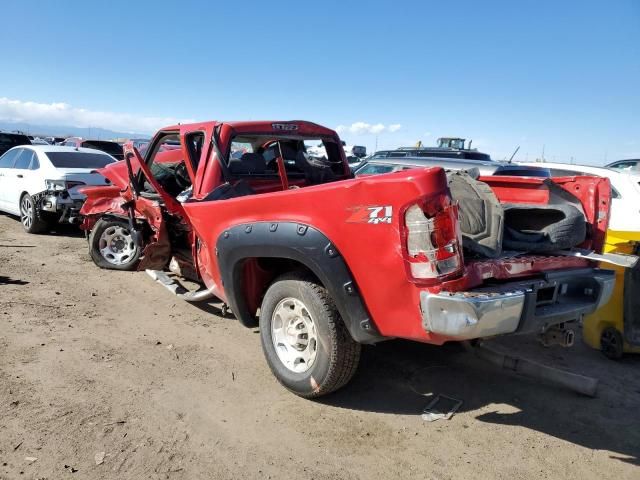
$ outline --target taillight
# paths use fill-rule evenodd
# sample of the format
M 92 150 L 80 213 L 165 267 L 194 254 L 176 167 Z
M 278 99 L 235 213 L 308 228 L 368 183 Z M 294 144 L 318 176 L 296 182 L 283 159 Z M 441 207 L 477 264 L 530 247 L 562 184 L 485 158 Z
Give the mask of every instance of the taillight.
M 77 186 L 86 185 L 86 183 L 85 182 L 77 181 L 68 181 L 68 179 L 65 183 L 66 185 L 66 189 L 68 190 L 72 188 Z
M 404 226 L 403 245 L 404 255 L 407 271 L 412 281 L 424 284 L 434 284 L 459 275 L 463 270 L 464 266 L 461 245 L 461 234 L 458 221 L 458 205 L 452 204 L 448 195 L 440 195 L 423 202 L 415 203 L 404 210 Z

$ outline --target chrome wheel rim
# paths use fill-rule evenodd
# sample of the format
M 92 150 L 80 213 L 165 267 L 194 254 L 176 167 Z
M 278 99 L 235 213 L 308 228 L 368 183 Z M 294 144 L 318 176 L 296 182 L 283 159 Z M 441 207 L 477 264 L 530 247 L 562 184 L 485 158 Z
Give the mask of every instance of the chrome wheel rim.
M 21 217 L 21 221 L 25 228 L 28 229 L 32 227 L 33 221 L 33 203 L 31 199 L 28 195 L 24 195 L 22 199 L 20 205 Z
M 316 361 L 318 344 L 316 325 L 307 307 L 299 300 L 288 296 L 277 304 L 272 315 L 271 324 L 271 337 L 277 356 L 285 367 L 294 373 L 303 373 L 309 370 Z
M 98 247 L 101 255 L 106 261 L 114 265 L 123 265 L 131 261 L 134 257 L 137 251 L 137 247 L 130 232 L 126 227 L 120 226 L 112 226 L 105 229 L 102 233 L 99 239 L 99 243 Z

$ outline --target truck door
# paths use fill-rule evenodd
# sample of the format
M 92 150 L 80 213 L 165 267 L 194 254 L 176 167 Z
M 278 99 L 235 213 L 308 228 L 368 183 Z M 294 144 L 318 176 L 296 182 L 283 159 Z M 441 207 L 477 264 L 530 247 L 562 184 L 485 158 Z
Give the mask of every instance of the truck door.
M 187 223 L 183 208 L 177 198 L 191 187 L 191 180 L 186 167 L 178 131 L 160 131 L 151 143 L 144 160 L 132 142 L 125 144 L 124 151 L 125 158 L 131 165 L 129 190 L 122 195 L 129 200 L 130 218 L 143 216 L 155 234 L 146 243 L 143 254 L 145 256 L 137 268 L 142 269 L 163 269 L 170 260 L 172 253 L 164 212 L 180 221 Z

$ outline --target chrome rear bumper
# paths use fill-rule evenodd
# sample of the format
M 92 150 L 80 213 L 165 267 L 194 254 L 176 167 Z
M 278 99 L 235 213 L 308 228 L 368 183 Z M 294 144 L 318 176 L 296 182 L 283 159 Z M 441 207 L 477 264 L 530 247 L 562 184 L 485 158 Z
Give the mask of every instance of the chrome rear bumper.
M 468 292 L 442 292 L 435 294 L 423 290 L 420 295 L 420 304 L 422 313 L 423 327 L 427 332 L 449 337 L 453 340 L 468 340 L 506 334 L 543 332 L 549 327 L 560 323 L 577 320 L 584 315 L 594 311 L 609 300 L 615 282 L 614 271 L 592 268 L 551 271 L 538 278 L 487 287 Z

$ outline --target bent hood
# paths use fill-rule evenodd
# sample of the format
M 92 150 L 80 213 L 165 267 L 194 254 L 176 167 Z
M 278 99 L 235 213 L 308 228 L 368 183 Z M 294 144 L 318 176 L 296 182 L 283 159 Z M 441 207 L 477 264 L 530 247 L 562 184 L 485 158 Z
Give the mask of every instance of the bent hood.
M 128 171 L 125 160 L 121 160 L 110 164 L 103 168 L 97 170 L 101 175 L 106 177 L 112 184 L 124 189 L 129 183 Z M 133 158 L 132 160 L 132 166 L 135 173 L 139 167 L 138 167 Z

